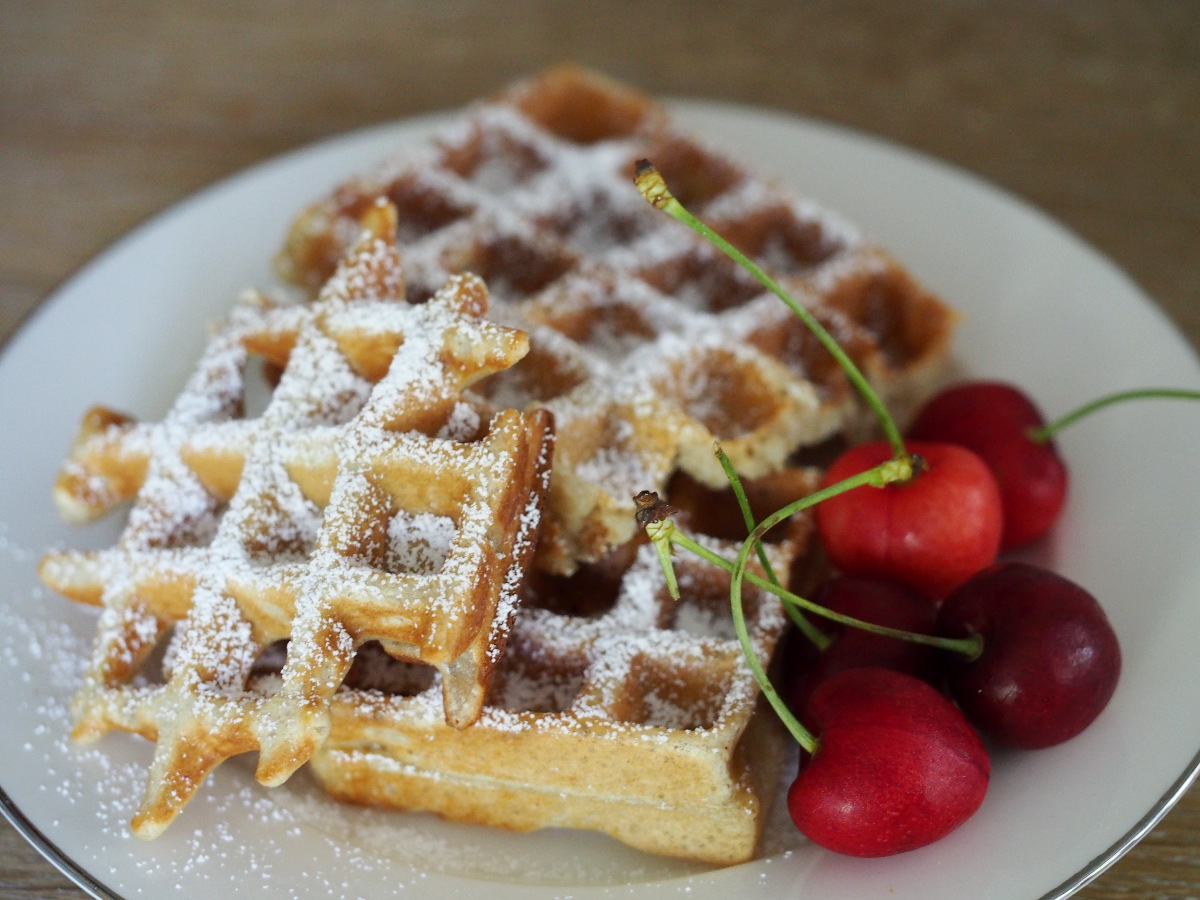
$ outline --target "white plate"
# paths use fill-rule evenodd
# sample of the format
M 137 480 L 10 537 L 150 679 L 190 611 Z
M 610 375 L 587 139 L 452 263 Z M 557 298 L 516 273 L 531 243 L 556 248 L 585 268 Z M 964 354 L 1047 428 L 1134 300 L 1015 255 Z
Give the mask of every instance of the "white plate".
M 1089 587 L 1107 608 L 1124 645 L 1124 677 L 1110 708 L 1086 734 L 1051 751 L 997 756 L 989 796 L 975 818 L 938 845 L 892 859 L 857 862 L 805 846 L 715 873 L 639 855 L 593 835 L 559 832 L 514 836 L 407 815 L 344 808 L 328 801 L 301 776 L 277 791 L 258 788 L 242 759 L 223 766 L 164 838 L 144 844 L 126 832 L 150 752 L 146 741 L 117 734 L 83 749 L 66 740 L 68 706 L 92 632 L 92 614 L 38 587 L 36 557 L 51 544 L 106 545 L 116 537 L 117 522 L 72 531 L 58 522 L 48 497 L 53 474 L 86 406 L 99 401 L 153 420 L 161 416 L 201 350 L 204 323 L 223 313 L 243 286 L 271 284 L 270 260 L 289 221 L 303 203 L 397 147 L 421 139 L 444 119 L 433 117 L 355 133 L 265 164 L 202 193 L 138 229 L 72 278 L 11 342 L 0 361 L 0 676 L 13 687 L 0 694 L 6 749 L 0 757 L 0 800 L 9 817 L 65 872 L 97 896 L 201 898 L 243 892 L 263 897 L 521 897 L 762 897 L 1020 900 L 1065 896 L 1123 852 L 1162 815 L 1195 775 L 1200 737 L 1200 603 L 1200 481 L 1190 477 L 1200 452 L 1200 411 L 1164 401 L 1116 409 L 1077 427 L 1061 441 L 1074 473 L 1074 495 L 1052 546 L 1041 551 L 1055 567 Z M 1200 386 L 1200 370 L 1188 346 L 1152 304 L 1114 267 L 1047 218 L 970 176 L 884 143 L 797 118 L 690 102 L 676 107 L 687 126 L 858 223 L 966 315 L 957 348 L 970 371 L 1016 379 L 1055 414 L 1103 391 L 1152 384 Z

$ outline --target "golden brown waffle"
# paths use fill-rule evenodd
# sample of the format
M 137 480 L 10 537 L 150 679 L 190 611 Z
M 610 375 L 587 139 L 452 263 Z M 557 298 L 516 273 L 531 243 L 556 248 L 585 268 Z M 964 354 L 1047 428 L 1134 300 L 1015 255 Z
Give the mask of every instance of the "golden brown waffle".
M 310 757 L 329 732 L 331 700 L 361 646 L 366 642 L 437 672 L 440 717 L 457 729 L 477 719 L 492 670 L 504 647 L 535 538 L 548 474 L 551 434 L 548 414 L 502 411 L 488 422 L 462 392 L 476 380 L 513 364 L 528 349 L 525 334 L 486 321 L 487 291 L 477 277 L 454 277 L 422 306 L 404 303 L 404 281 L 396 251 L 394 210 L 380 204 L 367 216 L 369 227 L 313 304 L 283 305 L 248 296 L 210 341 L 198 368 L 162 423 L 140 424 L 103 410 L 89 415 L 55 493 L 69 519 L 94 518 L 136 493 L 127 526 L 111 550 L 49 553 L 40 567 L 45 582 L 76 599 L 103 606 L 93 655 L 75 705 L 77 738 L 88 739 L 117 728 L 157 741 L 148 787 L 132 828 L 147 838 L 166 828 L 214 766 L 235 753 L 259 749 L 257 776 L 264 784 L 279 784 Z M 245 415 L 249 363 L 258 355 L 282 370 L 260 416 Z M 246 682 L 260 654 L 287 641 L 281 675 L 269 690 L 251 690 Z M 156 647 L 161 654 L 161 678 L 151 671 Z
M 333 797 L 352 802 L 434 812 L 453 819 L 520 830 L 552 826 L 599 830 L 646 851 L 721 864 L 738 863 L 752 857 L 767 807 L 777 786 L 785 747 L 772 713 L 752 717 L 760 695 L 735 637 L 729 610 L 729 575 L 688 553 L 676 557 L 682 600 L 672 602 L 652 546 L 626 545 L 567 577 L 538 573 L 527 583 L 520 613 L 479 722 L 462 732 L 449 728 L 437 711 L 436 688 L 421 669 L 361 654 L 346 687 L 334 697 L 332 735 L 311 761 L 314 773 Z M 768 660 L 786 620 L 774 596 L 752 589 L 745 593 L 749 632 L 759 659 Z M 771 548 L 773 568 L 784 576 L 803 558 L 811 528 L 807 519 L 795 518 L 786 541 Z M 816 475 L 809 471 L 790 471 L 768 486 L 764 509 L 815 488 Z M 701 540 L 730 559 L 738 545 L 709 536 Z M 677 519 L 703 526 L 702 507 Z M 698 487 L 677 493 L 693 497 Z
M 678 469 L 714 486 L 725 483 L 711 453 L 716 438 L 744 478 L 777 470 L 794 452 L 871 422 L 833 360 L 784 306 L 737 266 L 674 220 L 650 208 L 633 187 L 634 162 L 643 156 L 654 162 L 679 200 L 762 264 L 831 330 L 898 414 L 940 376 L 954 317 L 885 253 L 827 212 L 754 174 L 682 133 L 659 106 L 637 92 L 577 68 L 559 68 L 516 85 L 471 109 L 423 148 L 386 161 L 374 172 L 351 179 L 296 219 L 279 260 L 285 278 L 311 286 L 323 283 L 363 210 L 383 195 L 398 207 L 411 297 L 425 298 L 451 273 L 471 271 L 485 278 L 494 296 L 493 316 L 531 334 L 531 354 L 485 388 L 498 404 L 518 408 L 541 404 L 556 414 L 557 458 L 538 564 L 559 573 L 601 556 L 633 535 L 630 496 L 643 489 L 660 491 Z

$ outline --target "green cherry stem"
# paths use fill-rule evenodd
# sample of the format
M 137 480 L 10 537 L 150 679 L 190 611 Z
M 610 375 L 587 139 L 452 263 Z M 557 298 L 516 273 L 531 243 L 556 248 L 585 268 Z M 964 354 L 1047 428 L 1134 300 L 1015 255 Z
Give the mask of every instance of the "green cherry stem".
M 801 746 L 811 753 L 815 748 L 815 743 L 811 746 L 805 741 L 814 741 L 813 737 L 797 720 L 773 686 L 753 649 L 745 618 L 743 598 L 743 583 L 747 578 L 747 568 L 751 554 L 769 530 L 795 513 L 845 491 L 866 485 L 879 486 L 912 477 L 912 463 L 910 457 L 905 454 L 809 495 L 783 507 L 760 522 L 743 542 L 731 571 L 730 592 L 731 612 L 735 630 L 748 664 L 765 697 L 776 713 Z M 831 612 L 792 595 L 805 608 L 823 615 Z
M 751 508 L 741 480 L 728 456 L 718 444 L 714 447 L 714 452 L 734 494 L 748 531 L 755 527 L 755 522 Z M 758 549 L 758 558 L 768 578 L 775 583 L 779 583 L 764 549 L 760 543 Z
M 750 555 L 769 530 L 795 513 L 851 489 L 864 486 L 882 487 L 887 484 L 906 481 L 912 477 L 913 457 L 906 456 L 901 458 L 888 460 L 872 468 L 784 506 L 761 521 L 744 540 L 731 570 L 730 597 L 735 623 L 742 614 L 742 581 L 748 580 L 757 585 L 759 580 L 746 571 Z M 919 634 L 880 626 L 834 612 L 789 592 L 774 592 L 787 602 L 795 604 L 808 611 L 840 623 L 890 637 L 922 643 L 965 654 L 971 657 L 977 656 L 981 648 L 979 642 L 973 638 L 959 640 Z
M 801 498 L 781 508 L 758 524 L 743 543 L 736 561 L 731 563 L 681 532 L 669 517 L 670 507 L 649 491 L 638 495 L 639 521 L 654 544 L 673 598 L 680 598 L 668 544 L 675 544 L 730 572 L 731 576 L 730 596 L 732 621 L 747 665 L 765 698 L 799 744 L 811 754 L 817 746 L 816 738 L 800 724 L 773 686 L 757 653 L 746 622 L 743 601 L 743 581 L 779 596 L 787 603 L 832 620 L 895 638 L 928 644 L 975 657 L 981 650 L 979 638 L 952 639 L 901 631 L 880 626 L 834 612 L 786 590 L 772 580 L 747 571 L 750 557 L 770 528 L 794 514 L 836 495 L 863 486 L 880 487 L 912 477 L 913 467 L 920 462 L 905 454 L 902 458 L 891 459 L 863 472 Z
M 745 617 L 743 598 L 743 581 L 780 597 L 787 606 L 794 606 L 835 622 L 887 637 L 926 645 L 975 659 L 983 650 L 983 638 L 977 634 L 957 639 L 904 631 L 872 623 L 830 610 L 785 589 L 778 584 L 747 569 L 751 551 L 773 523 L 767 520 L 753 531 L 744 543 L 736 561 L 732 562 L 686 535 L 669 518 L 654 522 L 646 529 L 656 547 L 673 599 L 679 599 L 669 548 L 665 549 L 662 544 L 673 544 L 730 573 L 731 617 L 744 658 L 764 697 L 796 741 L 810 754 L 816 748 L 818 741 L 796 718 L 771 682 L 755 650 Z M 830 495 L 844 483 L 839 483 L 821 494 Z
M 781 300 L 812 332 L 838 363 L 879 419 L 886 437 L 897 457 L 904 456 L 906 452 L 900 431 L 881 399 L 863 374 L 834 338 L 808 310 L 792 298 L 777 282 L 752 260 L 686 209 L 671 193 L 661 175 L 649 160 L 642 159 L 637 162 L 635 173 L 635 183 L 640 193 L 652 206 L 665 212 L 707 240 L 745 269 L 765 288 Z
M 1029 438 L 1037 443 L 1046 443 L 1065 428 L 1099 410 L 1128 400 L 1143 399 L 1175 399 L 1200 400 L 1200 391 L 1169 388 L 1144 388 L 1117 392 L 1102 396 L 1057 419 L 1052 422 L 1030 431 Z
M 920 465 L 921 459 L 908 456 L 900 459 L 890 459 L 872 468 L 784 506 L 761 521 L 747 536 L 731 569 L 730 595 L 735 621 L 742 608 L 742 584 L 744 580 L 761 587 L 760 579 L 747 571 L 750 553 L 759 545 L 769 530 L 795 513 L 840 493 L 862 486 L 882 487 L 887 484 L 906 481 L 912 477 L 912 466 Z M 961 639 L 956 639 L 905 631 L 877 625 L 832 611 L 790 592 L 767 588 L 785 601 L 820 616 L 842 624 L 885 636 L 936 647 L 976 658 L 982 650 L 982 639 L 977 635 Z
M 790 515 L 785 507 L 760 522 L 742 544 L 730 573 L 730 601 L 733 624 L 746 661 L 764 696 L 785 726 L 802 747 L 811 753 L 817 744 L 810 732 L 802 726 L 775 689 L 753 649 L 745 618 L 743 595 L 743 582 L 748 580 L 754 585 L 772 589 L 747 570 L 751 554 L 770 528 Z M 973 659 L 982 652 L 982 638 L 977 634 L 964 639 L 951 639 L 896 630 L 872 624 L 833 612 L 795 595 L 789 594 L 788 600 L 808 610 L 842 623 L 880 634 L 957 651 Z M 792 512 L 825 499 L 856 478 L 850 478 L 790 505 Z M 874 472 L 899 460 L 891 460 L 868 472 Z
M 643 528 L 654 546 L 672 599 L 679 602 L 680 594 L 671 556 L 671 544 L 675 544 L 730 572 L 733 564 L 680 532 L 670 517 L 664 517 L 669 507 L 651 492 L 643 492 L 635 498 L 644 515 Z M 789 710 L 769 679 L 755 649 L 746 624 L 744 612 L 740 606 L 733 611 L 733 619 L 741 650 L 754 678 L 768 702 L 797 742 L 810 754 L 814 751 L 818 742 L 814 735 L 803 726 Z M 751 573 L 747 576 L 752 583 L 777 594 L 786 593 L 774 578 L 765 579 Z
M 916 643 L 959 654 L 972 660 L 982 652 L 983 643 L 982 636 L 974 635 L 959 639 L 906 631 L 876 624 L 831 610 L 779 586 L 747 569 L 743 574 L 743 580 L 780 598 L 786 605 L 794 606 L 831 621 L 886 637 Z M 736 564 L 698 543 L 677 528 L 668 535 L 670 542 L 733 574 Z
M 732 489 L 748 531 L 753 530 L 755 526 L 753 514 L 741 480 L 728 457 L 718 443 L 715 449 L 715 454 Z M 830 637 L 818 629 L 804 616 L 799 607 L 793 604 L 786 604 L 785 609 L 790 618 L 800 632 L 820 650 L 826 649 L 832 641 Z M 776 586 L 781 586 L 778 578 L 775 574 L 763 544 L 760 542 L 756 545 L 758 558 L 766 577 Z
M 819 632 L 792 608 L 801 609 L 848 626 L 899 639 L 930 645 L 976 658 L 983 649 L 980 635 L 957 639 L 920 634 L 879 626 L 828 610 L 784 589 L 775 577 L 761 541 L 769 529 L 798 512 L 845 491 L 864 486 L 879 487 L 911 479 L 925 464 L 906 450 L 900 430 L 870 383 L 834 338 L 808 310 L 797 302 L 761 267 L 688 211 L 671 193 L 661 175 L 648 160 L 638 160 L 635 173 L 636 187 L 648 202 L 691 229 L 749 272 L 762 286 L 783 302 L 805 325 L 832 356 L 878 418 L 894 457 L 871 469 L 786 505 L 752 528 L 733 564 L 679 531 L 669 517 L 672 510 L 653 494 L 638 495 L 639 520 L 654 544 L 672 597 L 679 597 L 669 546 L 677 545 L 730 572 L 730 600 L 733 623 L 745 660 L 763 695 L 799 744 L 811 754 L 819 741 L 796 719 L 771 683 L 750 637 L 743 605 L 743 585 L 746 581 L 781 598 L 795 621 L 821 647 L 827 646 L 828 638 Z M 723 453 L 717 452 L 749 528 L 752 524 L 752 514 L 739 479 Z M 757 552 L 765 577 L 747 571 L 751 554 Z

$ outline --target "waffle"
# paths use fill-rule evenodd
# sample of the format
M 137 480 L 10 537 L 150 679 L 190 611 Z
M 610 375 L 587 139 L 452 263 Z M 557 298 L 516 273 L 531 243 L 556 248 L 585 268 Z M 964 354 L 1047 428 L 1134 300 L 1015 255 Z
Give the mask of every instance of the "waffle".
M 102 606 L 94 651 L 75 705 L 75 737 L 88 740 L 114 729 L 136 732 L 156 742 L 148 786 L 132 829 L 151 838 L 168 826 L 211 770 L 231 755 L 258 749 L 257 778 L 277 785 L 308 759 L 329 733 L 331 701 L 361 646 L 368 644 L 437 672 L 440 716 L 455 731 L 478 719 L 491 673 L 507 639 L 538 526 L 551 449 L 549 413 L 506 410 L 488 418 L 462 391 L 478 379 L 515 363 L 528 349 L 525 334 L 486 321 L 487 292 L 479 278 L 457 275 L 419 307 L 404 302 L 404 280 L 395 248 L 395 210 L 379 203 L 365 219 L 368 227 L 313 303 L 290 305 L 249 294 L 211 338 L 196 371 L 162 423 L 144 424 L 102 409 L 90 413 L 55 488 L 59 506 L 71 521 L 94 519 L 130 497 L 135 500 L 126 526 L 114 548 L 50 553 L 40 564 L 43 580 L 72 598 Z M 260 415 L 246 414 L 252 359 L 265 359 L 277 378 Z M 247 687 L 258 658 L 287 644 L 280 676 L 270 692 Z
M 312 771 L 328 792 L 343 801 L 433 812 L 456 820 L 522 830 L 553 826 L 599 830 L 641 850 L 719 864 L 738 863 L 753 856 L 768 806 L 777 787 L 787 739 L 770 712 L 753 716 L 760 695 L 735 637 L 729 611 L 729 578 L 725 571 L 686 553 L 675 561 L 682 599 L 671 601 L 652 545 L 629 544 L 565 577 L 535 572 L 525 587 L 520 612 L 479 721 L 466 731 L 454 731 L 437 712 L 436 686 L 422 669 L 361 654 L 344 688 L 334 698 L 331 737 L 312 759 Z M 769 659 L 786 619 L 775 597 L 751 588 L 745 594 L 749 634 L 760 660 Z M 770 548 L 774 570 L 784 574 L 804 559 L 811 523 L 800 516 L 792 520 L 786 540 Z M 769 480 L 764 510 L 815 487 L 813 471 L 787 471 Z M 679 516 L 694 535 L 710 521 L 731 522 L 702 515 L 710 493 L 694 484 L 675 492 L 702 512 Z M 738 545 L 709 534 L 701 539 L 712 549 L 732 559 Z
M 643 200 L 632 185 L 635 162 L 644 156 L 659 168 L 677 198 L 769 271 L 834 334 L 899 418 L 942 376 L 955 316 L 882 250 L 835 217 L 686 136 L 649 98 L 595 74 L 570 67 L 548 70 L 472 107 L 422 147 L 384 161 L 373 171 L 353 177 L 297 216 L 278 259 L 281 273 L 292 282 L 315 287 L 324 281 L 364 211 L 383 195 L 398 207 L 411 299 L 426 298 L 449 274 L 471 270 L 486 280 L 494 298 L 493 317 L 531 334 L 527 359 L 488 382 L 486 391 L 500 406 L 552 409 L 556 423 L 556 461 L 538 566 L 564 574 L 631 538 L 630 496 L 643 489 L 660 492 L 678 470 L 714 487 L 725 482 L 710 450 L 717 439 L 742 477 L 755 478 L 776 470 L 799 451 L 840 435 L 860 438 L 873 421 L 831 357 L 781 302 L 719 252 Z

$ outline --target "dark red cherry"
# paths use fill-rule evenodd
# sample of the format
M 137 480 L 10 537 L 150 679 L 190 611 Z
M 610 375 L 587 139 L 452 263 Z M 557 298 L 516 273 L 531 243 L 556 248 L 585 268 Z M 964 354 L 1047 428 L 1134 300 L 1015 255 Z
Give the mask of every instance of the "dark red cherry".
M 1058 744 L 1080 733 L 1102 712 L 1116 689 L 1121 669 L 1121 655 L 1117 636 L 1101 606 L 1088 591 L 1056 573 L 1025 563 L 1006 563 L 990 568 L 966 582 L 946 599 L 939 613 L 939 632 L 948 637 L 983 636 L 983 653 L 974 661 L 956 655 L 946 663 L 949 690 L 965 714 L 982 732 L 1003 743 L 1021 748 L 1039 748 Z
M 1068 486 L 1067 469 L 1053 441 L 1035 441 L 1030 433 L 1045 424 L 1043 416 L 1029 397 L 1013 385 L 992 381 L 971 381 L 950 387 L 935 396 L 920 410 L 907 433 L 912 440 L 948 442 L 968 448 L 981 457 L 993 472 L 1000 489 L 1004 514 L 1002 549 L 1011 549 L 1029 543 L 1047 532 L 1058 518 L 1065 502 Z
M 886 636 L 812 616 L 811 620 L 832 639 L 823 652 L 809 651 L 813 644 L 797 632 L 794 640 L 785 645 L 782 692 L 794 713 L 803 721 L 807 719 L 807 702 L 813 690 L 821 683 L 839 672 L 852 668 L 879 667 L 905 672 L 930 683 L 940 683 L 943 672 L 943 654 L 937 649 L 921 644 Z M 935 604 L 908 586 L 879 576 L 837 576 L 823 582 L 809 597 L 812 601 L 830 610 L 867 622 L 900 630 L 928 634 L 936 633 L 937 612 Z

